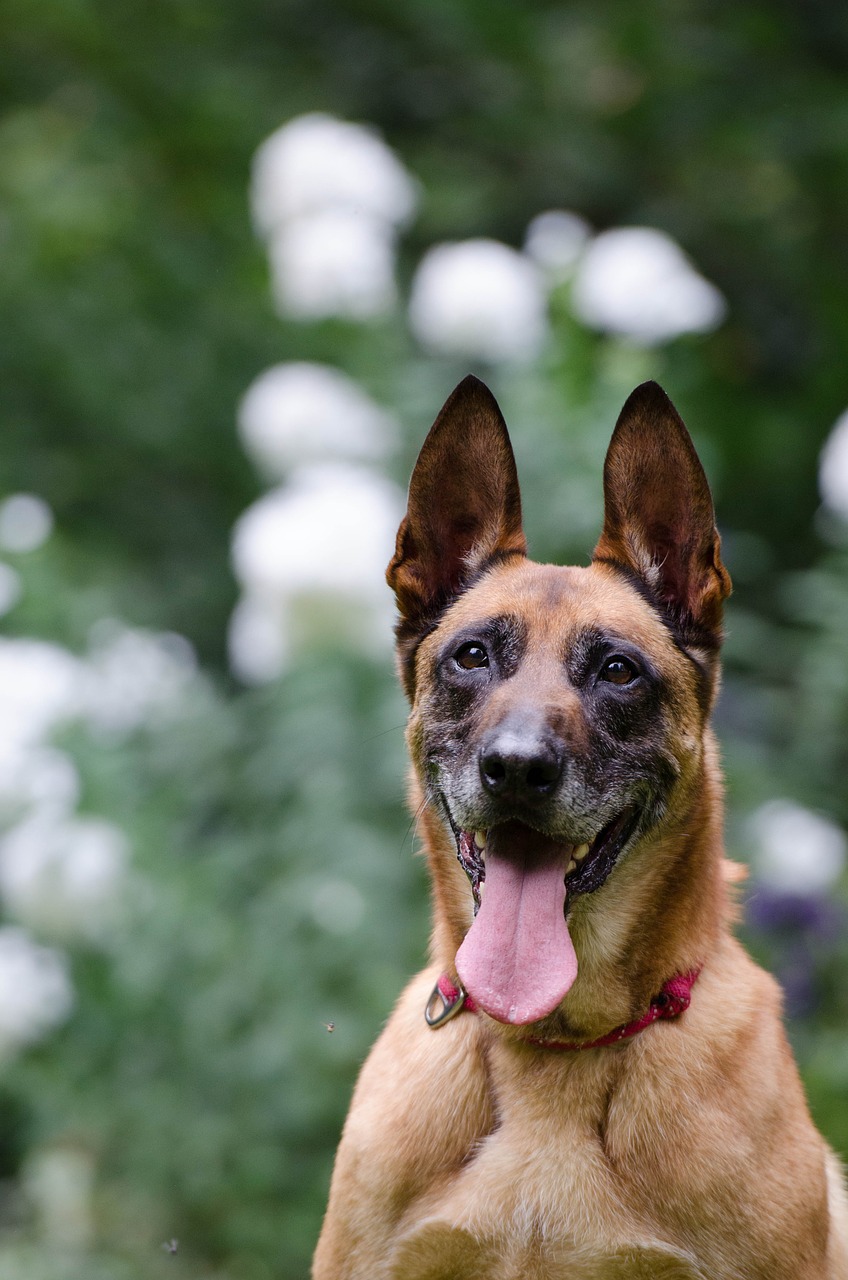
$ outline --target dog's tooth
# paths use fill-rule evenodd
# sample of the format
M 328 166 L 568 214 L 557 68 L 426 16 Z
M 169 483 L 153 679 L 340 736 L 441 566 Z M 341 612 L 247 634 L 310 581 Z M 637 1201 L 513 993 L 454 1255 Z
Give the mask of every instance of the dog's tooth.
M 574 859 L 579 862 L 586 857 L 589 852 L 590 846 L 588 843 L 583 843 L 576 848 L 573 855 Z
M 576 869 L 577 864 L 573 856 L 570 860 L 566 869 L 566 875 L 570 874 L 570 873 Z
M 474 841 L 475 845 L 478 850 L 484 850 L 486 843 L 486 838 L 487 832 L 484 830 L 478 830 L 474 832 Z

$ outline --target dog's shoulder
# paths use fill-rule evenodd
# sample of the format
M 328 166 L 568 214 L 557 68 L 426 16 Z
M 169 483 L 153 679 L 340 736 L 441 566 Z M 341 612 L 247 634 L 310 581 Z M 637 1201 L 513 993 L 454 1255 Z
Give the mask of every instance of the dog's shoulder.
M 400 996 L 393 1011 L 364 1064 L 355 1089 L 351 1115 L 344 1133 L 353 1128 L 360 1141 L 372 1143 L 371 1122 L 379 1117 L 382 1125 L 391 1127 L 396 1139 L 408 1128 L 416 1129 L 414 1141 L 423 1143 L 424 1150 L 434 1143 L 443 1151 L 446 1136 L 461 1130 L 467 1141 L 469 1122 L 475 1132 L 491 1123 L 481 1025 L 475 1017 L 464 1015 L 453 1020 L 449 1028 L 433 1030 L 425 1022 L 424 1011 L 440 973 L 432 965 L 414 977 Z M 433 1127 L 432 1116 L 442 1114 L 443 1125 Z M 435 1130 L 428 1139 L 427 1128 Z M 415 1147 L 419 1158 L 423 1149 Z
M 361 1070 L 339 1148 L 333 1176 L 325 1228 L 316 1256 L 314 1276 L 339 1280 L 348 1275 L 372 1274 L 366 1260 L 386 1257 L 405 1209 L 458 1169 L 495 1124 L 479 1021 L 472 1015 L 458 1017 L 449 1027 L 434 1031 L 425 1023 L 424 1010 L 439 974 L 432 966 L 418 974 L 404 990 Z
M 605 1132 L 605 1149 L 613 1165 L 638 1188 L 637 1174 L 648 1191 L 643 1209 L 647 1215 L 660 1204 L 666 1228 L 678 1236 L 699 1239 L 707 1255 L 719 1259 L 731 1238 L 744 1274 L 807 1275 L 813 1258 L 822 1266 L 828 1222 L 827 1150 L 808 1113 L 798 1072 L 782 1021 L 782 996 L 778 984 L 749 957 L 736 939 L 726 937 L 702 973 L 691 1006 L 679 1025 L 660 1027 L 634 1047 L 631 1064 L 612 1099 Z M 792 1259 L 796 1270 L 785 1271 L 786 1259 Z

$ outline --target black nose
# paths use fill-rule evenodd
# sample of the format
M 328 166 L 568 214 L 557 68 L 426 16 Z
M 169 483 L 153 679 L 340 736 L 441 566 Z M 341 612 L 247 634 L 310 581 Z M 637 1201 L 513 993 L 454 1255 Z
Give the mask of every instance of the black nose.
M 481 747 L 479 758 L 480 775 L 484 787 L 491 795 L 529 801 L 540 798 L 551 792 L 561 777 L 563 766 L 562 756 L 555 741 L 547 737 L 527 736 L 501 729 Z

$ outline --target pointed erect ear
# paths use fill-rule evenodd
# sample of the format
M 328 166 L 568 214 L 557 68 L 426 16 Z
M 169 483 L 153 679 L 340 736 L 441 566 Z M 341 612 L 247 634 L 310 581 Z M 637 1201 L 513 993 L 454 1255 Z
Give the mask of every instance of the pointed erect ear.
M 395 592 L 401 616 L 397 634 L 400 642 L 422 632 L 488 561 L 509 554 L 526 554 L 526 544 L 521 525 L 520 495 L 514 458 L 503 418 L 491 392 L 481 381 L 470 375 L 463 380 L 448 399 L 425 440 L 411 478 L 407 513 L 398 530 L 395 554 L 387 569 L 387 581 Z
M 604 470 L 605 524 L 594 554 L 596 560 L 616 562 L 638 575 L 686 643 L 715 648 L 721 639 L 722 602 L 731 592 L 730 578 L 720 559 L 720 545 L 709 486 L 689 434 L 670 400 L 655 382 L 645 382 L 634 391 L 624 406 L 611 439 Z

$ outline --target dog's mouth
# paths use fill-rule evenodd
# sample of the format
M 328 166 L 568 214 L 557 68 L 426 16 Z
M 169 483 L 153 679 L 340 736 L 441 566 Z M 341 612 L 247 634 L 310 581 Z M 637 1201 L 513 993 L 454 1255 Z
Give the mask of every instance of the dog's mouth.
M 591 841 L 578 844 L 561 843 L 565 885 L 568 891 L 566 909 L 576 895 L 593 893 L 603 885 L 614 868 L 622 851 L 635 830 L 639 816 L 638 808 L 629 807 L 604 826 Z M 475 917 L 481 903 L 486 872 L 486 852 L 489 830 L 463 831 L 451 821 L 457 845 L 457 857 L 469 879 L 473 896 Z M 525 825 L 518 823 L 499 824 L 512 829 Z M 549 840 L 542 833 L 536 832 L 538 838 Z
M 456 957 L 457 971 L 467 991 L 485 1011 L 498 1020 L 519 1026 L 537 1021 L 556 1009 L 577 977 L 577 959 L 568 929 L 568 909 L 575 896 L 594 892 L 604 884 L 637 827 L 640 812 L 629 806 L 598 832 L 592 841 L 575 845 L 536 830 L 514 819 L 498 824 L 485 831 L 470 832 L 454 827 L 458 858 L 469 878 L 475 905 L 475 919 Z

